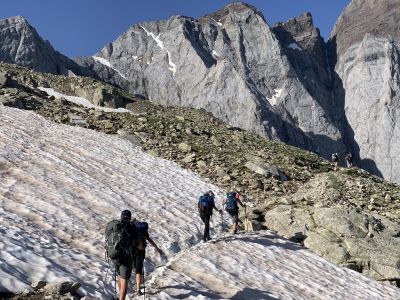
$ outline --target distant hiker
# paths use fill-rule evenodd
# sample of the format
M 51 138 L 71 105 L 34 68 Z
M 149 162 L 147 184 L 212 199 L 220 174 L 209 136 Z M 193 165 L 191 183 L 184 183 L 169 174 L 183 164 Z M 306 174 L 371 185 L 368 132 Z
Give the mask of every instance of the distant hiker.
M 209 191 L 203 195 L 199 197 L 198 207 L 198 211 L 200 215 L 200 217 L 204 223 L 205 227 L 204 228 L 203 241 L 205 242 L 211 239 L 209 232 L 209 225 L 211 217 L 212 217 L 213 209 L 217 210 L 220 214 L 223 211 L 219 209 L 215 206 L 214 198 L 215 200 L 215 194 L 211 191 Z
M 135 242 L 137 238 L 137 231 L 135 226 L 131 221 L 131 211 L 127 210 L 122 210 L 120 220 L 114 220 L 108 223 L 105 230 L 106 242 L 106 256 L 111 259 L 115 267 L 115 272 L 118 277 L 119 300 L 124 300 L 126 296 L 128 287 L 128 282 L 131 276 L 135 255 Z
M 338 153 L 333 153 L 331 159 L 333 165 L 334 171 L 337 171 L 338 170 L 339 158 Z
M 235 192 L 230 192 L 226 194 L 226 199 L 224 199 L 222 205 L 224 206 L 225 204 L 225 209 L 232 218 L 233 220 L 233 234 L 237 233 L 238 222 L 239 220 L 238 216 L 239 212 L 239 208 L 238 203 L 243 207 L 247 206 L 241 202 L 239 193 Z
M 351 153 L 350 152 L 346 154 L 345 158 L 347 166 L 347 168 L 351 168 L 352 166 L 353 161 L 353 157 Z
M 144 278 L 144 270 L 143 268 L 145 256 L 145 251 L 147 243 L 145 242 L 147 241 L 153 246 L 160 255 L 164 256 L 163 252 L 150 237 L 148 230 L 149 228 L 148 223 L 135 221 L 135 225 L 137 232 L 136 241 L 135 246 L 136 244 L 136 253 L 134 263 L 135 270 L 136 290 L 136 295 L 143 295 L 140 289 L 142 283 Z

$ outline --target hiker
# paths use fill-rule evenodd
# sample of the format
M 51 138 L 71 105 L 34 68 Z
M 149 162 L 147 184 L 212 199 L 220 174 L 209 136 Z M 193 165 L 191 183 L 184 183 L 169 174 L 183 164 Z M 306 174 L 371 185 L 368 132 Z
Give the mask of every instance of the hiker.
M 232 224 L 233 230 L 233 234 L 237 233 L 238 222 L 239 220 L 238 216 L 239 212 L 239 208 L 238 203 L 243 207 L 247 206 L 241 202 L 240 198 L 240 194 L 236 192 L 230 192 L 226 194 L 226 199 L 224 199 L 222 205 L 224 206 L 225 204 L 225 209 L 232 218 L 233 220 L 233 226 Z
M 143 268 L 145 256 L 145 249 L 148 241 L 156 250 L 161 256 L 166 256 L 163 252 L 149 235 L 148 228 L 149 228 L 148 223 L 135 221 L 135 226 L 137 231 L 136 244 L 135 242 L 136 249 L 136 253 L 134 261 L 135 272 L 136 290 L 136 295 L 143 295 L 140 289 L 142 283 L 144 278 L 144 268 Z
M 106 251 L 107 255 L 112 261 L 115 267 L 115 272 L 118 277 L 119 300 L 125 300 L 128 288 L 128 283 L 132 272 L 135 255 L 134 243 L 137 238 L 137 231 L 135 226 L 131 221 L 131 211 L 127 210 L 122 210 L 120 220 L 113 220 L 107 224 L 105 233 L 106 235 Z
M 215 197 L 214 193 L 211 190 L 199 197 L 198 207 L 198 211 L 200 215 L 200 217 L 204 224 L 203 242 L 205 242 L 211 239 L 209 231 L 210 227 L 209 223 L 214 209 L 218 211 L 221 215 L 222 214 L 222 210 L 217 208 L 214 201 Z
M 338 169 L 339 159 L 338 153 L 333 153 L 331 158 L 334 170 L 335 171 L 339 170 Z
M 350 152 L 346 154 L 345 158 L 347 166 L 347 168 L 351 168 L 352 167 L 353 157 L 351 153 Z

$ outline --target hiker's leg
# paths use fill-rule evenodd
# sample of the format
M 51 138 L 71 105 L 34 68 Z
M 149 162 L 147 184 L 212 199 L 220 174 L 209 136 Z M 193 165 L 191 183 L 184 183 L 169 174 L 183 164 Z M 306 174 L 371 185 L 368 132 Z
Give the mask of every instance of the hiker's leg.
M 238 221 L 238 213 L 236 213 L 234 217 L 234 226 L 233 233 L 235 234 L 237 233 Z
M 205 224 L 204 235 L 203 239 L 208 240 L 210 239 L 209 229 L 210 227 L 210 216 L 206 216 L 205 219 Z
M 207 228 L 209 231 L 208 227 L 209 229 L 209 219 L 205 214 L 201 214 L 200 216 L 204 224 L 203 239 L 203 241 L 206 241 L 207 239 Z
M 136 286 L 136 291 L 139 291 L 140 289 L 140 287 L 142 283 L 142 275 L 141 273 L 137 273 L 135 274 Z
M 125 300 L 127 292 L 128 284 L 128 279 L 126 279 L 119 277 L 119 283 L 118 281 L 119 289 L 119 300 Z
M 135 258 L 135 265 L 134 263 L 135 269 L 135 275 L 136 287 L 136 291 L 139 292 L 142 283 L 143 267 L 145 252 L 144 254 L 144 250 L 142 254 L 138 252 Z

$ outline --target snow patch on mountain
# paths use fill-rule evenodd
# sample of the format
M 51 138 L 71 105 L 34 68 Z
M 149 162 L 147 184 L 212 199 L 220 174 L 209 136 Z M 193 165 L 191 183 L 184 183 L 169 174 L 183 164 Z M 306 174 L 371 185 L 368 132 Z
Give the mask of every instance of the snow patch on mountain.
M 266 97 L 266 98 L 269 102 L 271 105 L 275 106 L 277 104 L 277 100 L 278 100 L 282 93 L 283 89 L 274 89 L 275 93 L 271 98 Z
M 118 73 L 121 77 L 127 80 L 127 79 L 120 71 L 113 67 L 109 61 L 104 58 L 96 56 L 92 56 L 93 58 L 94 59 L 104 65 L 112 69 Z
M 296 43 L 290 43 L 292 44 L 288 45 L 288 48 L 295 50 L 302 51 L 304 50 Z
M 48 95 L 53 96 L 58 99 L 64 98 L 65 99 L 70 102 L 89 108 L 93 108 L 97 110 L 108 112 L 119 112 L 123 113 L 130 112 L 130 111 L 124 108 L 110 108 L 101 106 L 97 106 L 93 104 L 88 100 L 84 98 L 75 96 L 71 96 L 60 93 L 51 88 L 39 87 L 37 88 L 40 90 L 45 91 Z

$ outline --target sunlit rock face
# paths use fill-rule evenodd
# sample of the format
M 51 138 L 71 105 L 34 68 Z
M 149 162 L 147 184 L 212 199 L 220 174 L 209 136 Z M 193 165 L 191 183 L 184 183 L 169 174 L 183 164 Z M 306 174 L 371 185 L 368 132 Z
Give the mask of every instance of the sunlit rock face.
M 346 143 L 351 146 L 360 166 L 391 181 L 400 182 L 400 63 L 399 58 L 400 36 L 400 2 L 395 0 L 354 0 L 348 5 L 339 18 L 330 37 L 330 58 L 334 62 L 335 78 L 335 96 L 338 102 L 342 102 L 347 125 L 344 136 Z

